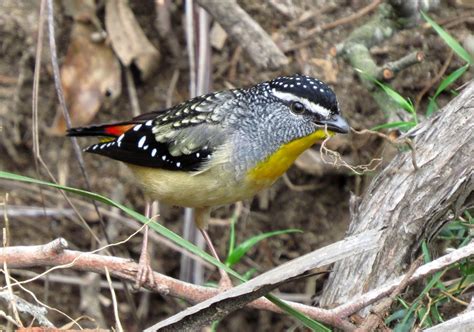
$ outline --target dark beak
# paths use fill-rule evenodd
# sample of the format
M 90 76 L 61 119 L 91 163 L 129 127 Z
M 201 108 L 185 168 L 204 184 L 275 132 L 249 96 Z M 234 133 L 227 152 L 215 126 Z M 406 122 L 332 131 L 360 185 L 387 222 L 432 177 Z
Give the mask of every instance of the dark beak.
M 350 128 L 349 124 L 347 122 L 341 115 L 337 114 L 331 117 L 331 118 L 317 123 L 318 125 L 327 126 L 328 130 L 333 132 L 345 134 L 349 132 Z

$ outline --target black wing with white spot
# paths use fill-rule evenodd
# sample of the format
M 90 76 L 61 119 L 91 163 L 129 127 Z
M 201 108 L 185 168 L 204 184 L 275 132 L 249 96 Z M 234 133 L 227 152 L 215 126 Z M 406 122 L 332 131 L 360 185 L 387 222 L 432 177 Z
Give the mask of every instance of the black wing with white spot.
M 131 129 L 112 141 L 95 144 L 89 147 L 84 151 L 106 156 L 113 159 L 136 165 L 171 170 L 196 171 L 200 169 L 203 164 L 210 159 L 212 152 L 208 147 L 204 147 L 198 151 L 190 154 L 183 154 L 176 156 L 171 155 L 169 151 L 170 144 L 157 142 L 152 131 L 152 127 L 144 124 L 137 124 Z

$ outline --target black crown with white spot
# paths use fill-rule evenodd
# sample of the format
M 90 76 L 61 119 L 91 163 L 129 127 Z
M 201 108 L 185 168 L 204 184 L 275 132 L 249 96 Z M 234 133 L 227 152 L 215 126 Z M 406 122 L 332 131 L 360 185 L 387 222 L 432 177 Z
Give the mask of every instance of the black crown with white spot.
M 278 92 L 289 93 L 302 98 L 319 105 L 327 109 L 333 114 L 339 113 L 339 109 L 335 93 L 328 85 L 318 79 L 307 76 L 299 75 L 293 76 L 285 76 L 279 77 L 269 82 L 269 88 Z

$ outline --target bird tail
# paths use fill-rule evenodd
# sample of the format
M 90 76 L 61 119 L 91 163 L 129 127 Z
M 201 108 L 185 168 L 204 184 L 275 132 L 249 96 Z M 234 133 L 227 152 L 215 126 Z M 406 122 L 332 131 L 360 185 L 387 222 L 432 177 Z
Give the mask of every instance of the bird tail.
M 76 137 L 83 136 L 91 136 L 114 137 L 118 137 L 131 128 L 137 123 L 135 122 L 122 122 L 118 123 L 99 125 L 95 125 L 86 127 L 82 127 L 72 128 L 67 131 L 67 136 L 72 136 Z

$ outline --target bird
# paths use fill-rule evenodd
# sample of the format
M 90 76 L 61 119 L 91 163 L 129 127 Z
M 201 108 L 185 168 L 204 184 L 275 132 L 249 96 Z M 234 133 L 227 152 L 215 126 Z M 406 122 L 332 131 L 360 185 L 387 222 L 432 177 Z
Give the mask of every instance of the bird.
M 289 76 L 283 76 L 248 87 L 219 91 L 196 97 L 167 109 L 154 111 L 140 115 L 128 121 L 68 129 L 67 136 L 98 136 L 106 138 L 85 148 L 86 152 L 111 158 L 126 163 L 134 174 L 136 181 L 150 199 L 176 206 L 195 208 L 195 225 L 202 233 L 213 255 L 220 260 L 206 231 L 212 208 L 251 198 L 260 191 L 271 186 L 280 176 L 284 174 L 302 152 L 334 133 L 347 134 L 350 126 L 342 114 L 334 91 L 325 83 L 313 77 L 298 74 Z

